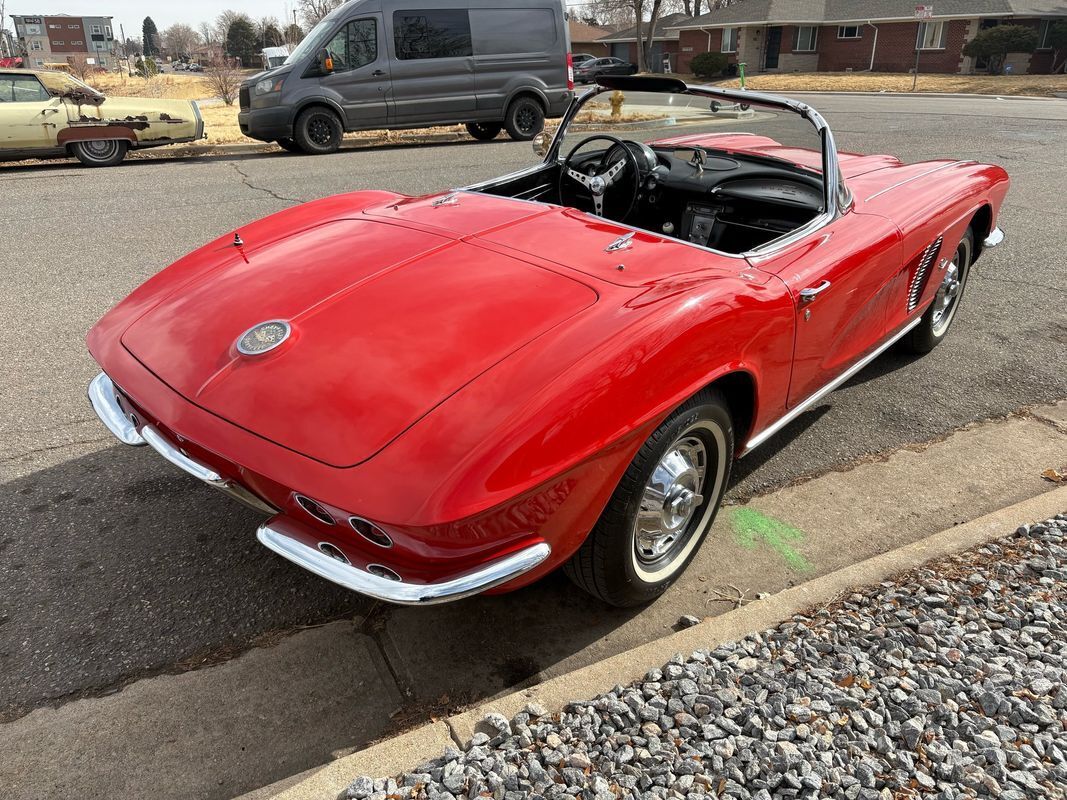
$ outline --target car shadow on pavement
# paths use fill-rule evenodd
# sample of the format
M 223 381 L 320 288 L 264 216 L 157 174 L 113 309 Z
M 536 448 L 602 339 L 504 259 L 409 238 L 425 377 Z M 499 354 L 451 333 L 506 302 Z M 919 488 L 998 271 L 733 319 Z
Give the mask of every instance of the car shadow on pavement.
M 454 604 L 417 608 L 391 607 L 347 591 L 298 568 L 260 546 L 254 534 L 263 517 L 173 469 L 146 448 L 114 446 L 0 485 L 0 516 L 9 523 L 0 537 L 0 579 L 5 589 L 0 616 L 0 721 L 15 719 L 39 705 L 83 695 L 101 695 L 140 677 L 217 663 L 299 628 L 341 618 L 362 617 L 361 631 L 374 638 L 409 705 L 404 716 L 416 720 L 422 707 L 465 703 L 541 677 L 544 670 L 569 658 L 632 618 L 639 610 L 618 610 L 595 602 L 558 573 L 512 594 L 471 598 Z

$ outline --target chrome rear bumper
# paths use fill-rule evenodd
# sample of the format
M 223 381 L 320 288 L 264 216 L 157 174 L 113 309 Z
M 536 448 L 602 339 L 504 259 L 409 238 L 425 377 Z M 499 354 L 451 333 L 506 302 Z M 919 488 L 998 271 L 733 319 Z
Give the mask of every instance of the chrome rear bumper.
M 123 443 L 132 446 L 148 445 L 166 460 L 196 478 L 263 513 L 276 514 L 277 509 L 238 483 L 223 477 L 208 466 L 189 456 L 173 445 L 152 425 L 146 424 L 139 430 L 134 422 L 128 417 L 119 404 L 116 387 L 107 375 L 102 372 L 89 384 L 88 395 L 92 407 L 106 427 Z
M 538 543 L 487 564 L 474 571 L 450 580 L 427 584 L 412 584 L 379 576 L 358 568 L 303 543 L 272 526 L 273 519 L 258 528 L 257 537 L 261 544 L 308 571 L 358 593 L 392 603 L 404 605 L 429 605 L 453 601 L 476 594 L 507 582 L 529 571 L 547 559 L 552 548 L 545 542 Z

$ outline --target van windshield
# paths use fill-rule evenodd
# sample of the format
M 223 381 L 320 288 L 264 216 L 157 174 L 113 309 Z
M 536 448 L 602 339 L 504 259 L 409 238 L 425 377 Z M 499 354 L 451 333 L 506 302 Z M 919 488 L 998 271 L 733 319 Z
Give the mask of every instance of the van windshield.
M 295 48 L 284 62 L 285 65 L 294 64 L 304 59 L 309 54 L 324 47 L 329 38 L 337 19 L 345 10 L 345 3 L 321 19 L 319 23 L 313 28 Z

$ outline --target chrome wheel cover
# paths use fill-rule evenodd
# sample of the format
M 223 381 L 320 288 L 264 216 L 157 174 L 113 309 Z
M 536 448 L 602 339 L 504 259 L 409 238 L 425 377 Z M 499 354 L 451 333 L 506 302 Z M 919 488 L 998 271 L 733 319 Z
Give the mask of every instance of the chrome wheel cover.
M 721 489 L 725 468 L 725 439 L 718 427 L 705 421 L 699 421 L 685 429 L 665 451 L 647 481 L 640 497 L 639 508 L 632 527 L 632 553 L 634 569 L 642 580 L 654 582 L 673 573 L 686 559 L 698 541 L 712 514 Z
M 106 160 L 114 156 L 118 148 L 117 142 L 113 140 L 99 139 L 101 140 L 91 140 L 80 143 L 83 151 L 87 156 L 95 160 Z
M 956 311 L 966 278 L 966 270 L 960 267 L 962 251 L 962 246 L 957 249 L 952 261 L 945 269 L 945 273 L 936 293 L 932 307 L 932 331 L 935 336 L 941 336 L 947 331 Z

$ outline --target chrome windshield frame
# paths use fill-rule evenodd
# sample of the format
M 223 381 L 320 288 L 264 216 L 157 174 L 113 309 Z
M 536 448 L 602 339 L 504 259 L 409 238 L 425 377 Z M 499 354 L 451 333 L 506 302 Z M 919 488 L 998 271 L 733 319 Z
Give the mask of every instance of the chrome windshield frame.
M 699 245 L 693 245 L 718 255 L 755 261 L 769 256 L 824 227 L 840 215 L 846 212 L 851 204 L 851 197 L 841 175 L 835 139 L 827 122 L 815 109 L 802 102 L 775 95 L 745 90 L 729 90 L 702 85 L 692 86 L 677 80 L 676 85 L 685 87 L 680 91 L 660 91 L 661 93 L 693 95 L 735 103 L 760 104 L 797 114 L 810 123 L 818 134 L 822 145 L 823 175 L 823 211 L 803 226 L 752 250 L 741 253 L 728 253 Z M 537 169 L 560 164 L 560 152 L 568 128 L 585 103 L 605 92 L 614 91 L 618 86 L 596 84 L 574 99 L 564 115 L 542 162 Z M 633 90 L 657 93 L 655 88 L 642 88 L 635 77 Z

